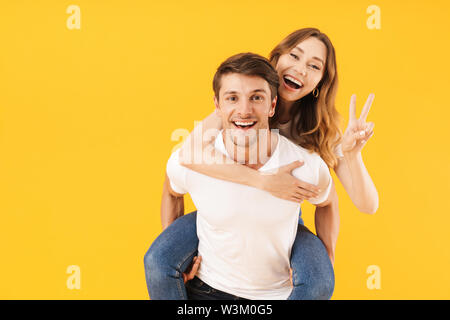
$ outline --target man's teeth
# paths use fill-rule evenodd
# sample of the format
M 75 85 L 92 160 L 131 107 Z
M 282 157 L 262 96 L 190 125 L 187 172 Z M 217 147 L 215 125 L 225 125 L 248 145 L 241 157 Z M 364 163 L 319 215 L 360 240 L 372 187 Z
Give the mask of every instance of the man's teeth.
M 303 86 L 302 83 L 292 77 L 287 75 L 286 77 L 285 75 L 285 79 L 289 80 L 289 81 L 293 82 L 301 87 Z
M 256 122 L 243 122 L 235 121 L 234 123 L 239 126 L 251 126 Z

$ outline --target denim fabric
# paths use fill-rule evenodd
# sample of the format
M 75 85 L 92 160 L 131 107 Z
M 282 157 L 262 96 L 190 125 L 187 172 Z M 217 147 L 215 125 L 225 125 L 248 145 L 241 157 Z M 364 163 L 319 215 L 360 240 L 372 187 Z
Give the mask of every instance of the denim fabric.
M 186 283 L 186 287 L 189 300 L 248 300 L 243 298 L 215 289 L 210 286 L 197 277 L 193 277 L 195 278 Z
M 196 230 L 196 212 L 192 212 L 177 219 L 160 234 L 151 245 L 144 258 L 145 272 L 148 290 L 151 299 L 156 300 L 187 300 L 187 294 L 182 275 L 192 261 L 193 257 L 197 255 L 198 241 Z
M 291 252 L 291 267 L 293 270 L 293 283 L 294 287 L 288 300 L 326 300 L 330 299 L 333 293 L 335 280 L 334 275 L 334 270 L 325 247 L 322 242 L 318 237 L 308 230 L 306 226 L 299 224 L 296 237 Z
M 182 275 L 197 254 L 198 242 L 196 231 L 196 211 L 179 218 L 163 231 L 151 245 L 144 258 L 145 274 L 150 298 L 154 300 L 187 300 L 188 296 Z M 291 267 L 293 271 L 293 289 L 287 300 L 305 300 L 330 299 L 334 289 L 334 271 L 325 248 L 321 240 L 307 229 L 304 225 L 299 223 L 296 238 L 293 245 L 291 255 Z M 192 286 L 188 285 L 192 294 Z

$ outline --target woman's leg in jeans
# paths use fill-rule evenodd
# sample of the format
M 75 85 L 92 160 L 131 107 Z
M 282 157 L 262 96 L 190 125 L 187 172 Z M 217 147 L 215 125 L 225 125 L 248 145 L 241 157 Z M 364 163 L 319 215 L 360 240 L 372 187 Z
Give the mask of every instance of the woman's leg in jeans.
M 196 229 L 196 217 L 197 213 L 193 212 L 177 219 L 159 235 L 151 245 L 144 258 L 145 274 L 149 295 L 152 300 L 187 300 L 187 295 L 182 274 L 191 263 L 194 257 L 197 253 L 198 245 L 198 241 Z
M 334 270 L 324 245 L 321 240 L 303 225 L 299 223 L 297 234 L 292 248 L 291 257 L 291 263 L 293 282 L 294 286 L 291 294 L 287 300 L 326 300 L 331 298 L 334 290 Z

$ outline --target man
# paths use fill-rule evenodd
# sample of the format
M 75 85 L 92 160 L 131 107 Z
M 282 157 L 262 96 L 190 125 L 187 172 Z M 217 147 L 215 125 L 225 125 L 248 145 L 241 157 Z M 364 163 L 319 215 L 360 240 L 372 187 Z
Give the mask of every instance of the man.
M 180 214 L 179 200 L 188 191 L 197 209 L 197 233 L 199 241 L 198 252 L 202 259 L 196 278 L 186 284 L 189 298 L 223 298 L 224 293 L 236 298 L 255 299 L 287 299 L 292 289 L 290 278 L 290 254 L 297 230 L 300 205 L 296 203 L 275 197 L 265 191 L 199 174 L 180 165 L 177 150 L 168 160 L 166 181 L 163 193 L 172 195 L 162 203 L 163 221 L 174 221 Z M 306 182 L 317 185 L 321 191 L 316 199 L 309 200 L 313 205 L 322 206 L 328 204 L 332 180 L 325 162 L 316 154 L 309 152 L 269 129 L 269 119 L 275 111 L 278 76 L 266 59 L 254 54 L 247 53 L 231 57 L 220 66 L 215 76 L 218 80 L 215 102 L 217 113 L 222 118 L 223 131 L 216 137 L 215 148 L 232 159 L 263 172 L 269 172 L 299 159 L 305 164 L 291 172 L 294 176 Z

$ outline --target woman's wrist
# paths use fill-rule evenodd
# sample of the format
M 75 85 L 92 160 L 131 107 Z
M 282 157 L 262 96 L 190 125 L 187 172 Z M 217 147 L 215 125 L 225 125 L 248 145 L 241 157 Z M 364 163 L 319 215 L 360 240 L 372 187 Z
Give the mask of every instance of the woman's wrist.
M 363 157 L 360 151 L 357 152 L 343 152 L 344 159 L 347 161 L 353 161 L 358 160 Z
M 256 188 L 261 190 L 268 191 L 267 188 L 267 176 L 256 170 L 255 171 L 255 175 L 252 186 Z

